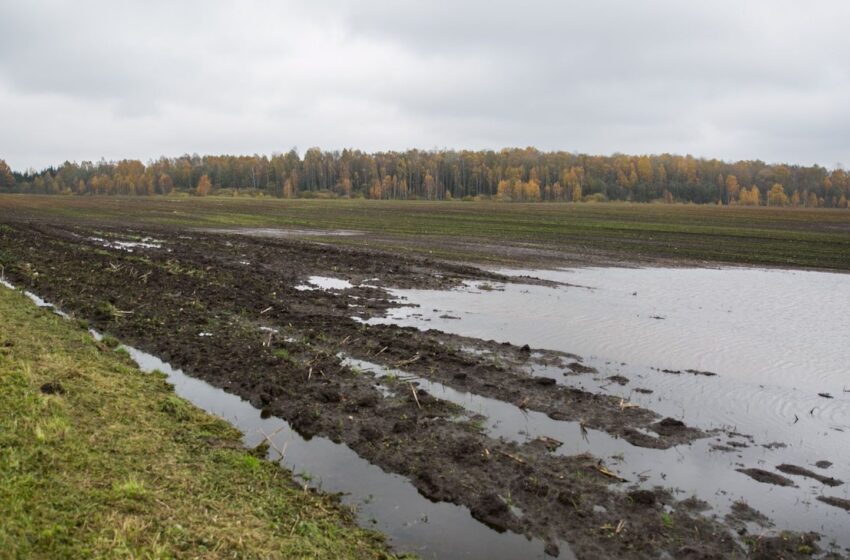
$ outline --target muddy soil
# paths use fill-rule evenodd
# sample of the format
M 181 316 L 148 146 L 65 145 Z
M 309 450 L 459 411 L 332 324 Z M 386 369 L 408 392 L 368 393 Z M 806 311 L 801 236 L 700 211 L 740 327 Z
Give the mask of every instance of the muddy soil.
M 796 548 L 784 542 L 746 547 L 729 523 L 701 515 L 663 490 L 629 488 L 591 455 L 558 456 L 546 441 L 510 442 L 483 434 L 474 414 L 399 379 L 381 378 L 344 366 L 340 353 L 403 369 L 454 388 L 497 399 L 562 420 L 576 421 L 638 445 L 667 448 L 707 436 L 703 432 L 640 407 L 624 406 L 621 399 L 564 387 L 529 374 L 524 365 L 535 360 L 581 370 L 581 358 L 393 326 L 368 326 L 354 319 L 379 315 L 393 304 L 383 287 L 451 288 L 467 280 L 515 281 L 479 269 L 379 251 L 332 246 L 301 239 L 251 237 L 179 230 L 120 231 L 102 227 L 66 227 L 18 222 L 6 217 L 0 227 L 0 261 L 9 280 L 38 294 L 92 326 L 158 356 L 189 373 L 244 398 L 267 413 L 284 418 L 304 437 L 323 436 L 344 444 L 385 470 L 406 476 L 425 497 L 467 506 L 473 516 L 494 528 L 542 538 L 553 556 L 565 541 L 579 558 L 737 558 L 780 550 L 784 558 L 806 557 L 818 549 L 815 537 L 791 535 Z M 356 287 L 344 290 L 305 289 L 314 275 L 348 279 Z M 154 246 L 120 247 L 102 240 L 155 238 Z

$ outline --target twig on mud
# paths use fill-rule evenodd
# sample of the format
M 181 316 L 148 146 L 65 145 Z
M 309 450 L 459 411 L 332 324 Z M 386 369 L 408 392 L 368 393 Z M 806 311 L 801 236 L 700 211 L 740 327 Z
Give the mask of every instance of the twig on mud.
M 374 355 L 377 356 L 381 354 L 387 350 L 388 348 L 388 346 L 386 346 L 383 348 Z
M 307 381 L 310 381 L 312 374 L 313 369 L 312 366 L 311 366 L 308 371 Z
M 625 520 L 620 520 L 615 530 L 615 534 L 619 534 L 623 529 L 625 525 Z
M 521 464 L 525 464 L 526 461 L 520 457 L 517 456 L 507 452 L 500 450 L 497 451 L 502 455 L 515 461 Z
M 621 482 L 627 482 L 627 479 L 623 478 L 601 465 L 596 465 L 595 468 L 598 472 L 607 477 L 612 478 Z
M 265 347 L 269 347 L 271 346 L 271 342 L 273 335 L 273 331 L 269 331 L 267 335 L 266 339 L 263 343 L 264 348 Z
M 404 360 L 395 364 L 396 368 L 405 366 L 413 363 L 417 361 L 421 358 L 421 355 L 418 353 L 411 358 L 407 360 Z
M 344 345 L 350 339 L 351 335 L 347 335 L 340 343 L 340 345 Z
M 637 408 L 640 406 L 636 404 L 626 401 L 622 398 L 620 400 L 619 406 L 621 410 L 625 410 L 631 408 Z
M 415 386 L 411 383 L 409 385 L 416 403 L 419 409 L 423 408 L 422 407 L 419 400 L 417 395 Z
M 260 312 L 259 314 L 262 315 L 272 310 L 273 308 L 274 307 L 270 306 Z

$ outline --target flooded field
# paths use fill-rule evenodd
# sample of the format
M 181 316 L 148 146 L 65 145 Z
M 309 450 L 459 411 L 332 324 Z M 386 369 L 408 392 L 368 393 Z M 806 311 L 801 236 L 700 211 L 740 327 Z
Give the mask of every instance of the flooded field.
M 850 545 L 848 537 L 848 399 L 842 366 L 847 362 L 848 281 L 846 275 L 751 269 L 578 268 L 566 270 L 487 270 L 393 253 L 330 246 L 300 239 L 208 234 L 198 238 L 182 230 L 124 233 L 80 228 L 20 225 L 0 230 L 7 281 L 28 291 L 38 304 L 53 303 L 68 316 L 117 339 L 145 370 L 164 370 L 180 395 L 240 428 L 247 446 L 269 443 L 268 457 L 291 469 L 304 485 L 341 494 L 363 525 L 385 533 L 396 550 L 431 558 L 649 558 L 841 557 Z
M 779 464 L 799 465 L 840 481 L 850 481 L 850 343 L 850 277 L 844 274 L 743 268 L 581 268 L 569 270 L 499 270 L 503 274 L 541 278 L 564 284 L 554 287 L 471 282 L 456 290 L 390 290 L 404 306 L 389 310 L 386 317 L 369 319 L 372 324 L 388 323 L 579 354 L 592 372 L 577 373 L 561 368 L 532 367 L 532 374 L 554 378 L 559 384 L 612 394 L 706 430 L 720 429 L 740 433 L 738 437 L 715 437 L 665 451 L 638 448 L 604 434 L 592 434 L 584 441 L 573 426 L 553 426 L 550 419 L 525 415 L 527 426 L 508 419 L 507 428 L 569 440 L 572 433 L 572 452 L 587 451 L 617 460 L 616 470 L 623 476 L 672 487 L 709 503 L 720 516 L 728 513 L 736 501 L 744 500 L 781 528 L 795 527 L 824 533 L 841 546 L 850 546 L 847 512 L 817 500 L 820 495 L 850 499 L 850 484 L 831 487 L 811 478 L 793 477 L 793 485 L 782 487 L 758 482 L 735 469 L 756 468 L 774 472 Z
M 131 346 L 121 345 L 142 371 L 164 373 L 177 394 L 200 408 L 229 422 L 243 433 L 243 443 L 250 449 L 264 444 L 269 447 L 268 458 L 291 470 L 304 485 L 328 492 L 339 493 L 342 501 L 353 509 L 361 525 L 377 530 L 388 536 L 395 547 L 423 558 L 487 558 L 508 560 L 518 558 L 553 558 L 544 552 L 544 544 L 537 539 L 528 539 L 512 533 L 497 532 L 472 518 L 466 508 L 447 503 L 427 500 L 403 477 L 389 473 L 363 459 L 347 447 L 324 438 L 302 438 L 285 420 L 265 414 L 245 400 L 191 376 L 152 355 Z M 66 319 L 70 316 L 32 292 L 24 292 L 37 306 L 47 308 Z M 562 559 L 575 559 L 567 543 L 561 543 L 560 552 L 555 556 Z M 17 289 L 10 282 L 0 279 L 0 286 L 10 289 Z M 104 337 L 101 333 L 91 329 L 92 336 L 99 341 Z

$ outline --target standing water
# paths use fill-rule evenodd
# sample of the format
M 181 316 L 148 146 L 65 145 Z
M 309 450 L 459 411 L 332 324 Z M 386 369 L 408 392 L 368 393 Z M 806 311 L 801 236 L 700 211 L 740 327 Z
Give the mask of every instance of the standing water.
M 508 275 L 528 275 L 562 284 L 555 286 L 471 282 L 453 291 L 391 290 L 404 305 L 369 323 L 391 323 L 581 355 L 598 373 L 564 375 L 564 368 L 531 367 L 530 374 L 554 377 L 559 383 L 616 395 L 666 416 L 673 416 L 704 430 L 716 429 L 747 434 L 739 437 L 718 436 L 669 450 L 646 450 L 600 435 L 591 438 L 586 450 L 621 464 L 619 471 L 628 478 L 679 489 L 685 496 L 694 495 L 709 502 L 721 516 L 741 498 L 770 517 L 780 528 L 817 531 L 842 546 L 850 546 L 849 513 L 817 500 L 821 496 L 850 499 L 850 484 L 830 488 L 810 479 L 794 477 L 795 487 L 780 487 L 757 482 L 735 469 L 752 467 L 772 471 L 781 463 L 794 464 L 850 483 L 850 335 L 850 275 L 805 271 L 750 269 L 588 268 L 550 271 L 498 271 Z M 550 432 L 575 429 L 540 423 L 539 429 Z M 613 374 L 629 378 L 625 387 L 607 380 Z M 812 465 L 820 459 L 834 464 L 825 472 Z

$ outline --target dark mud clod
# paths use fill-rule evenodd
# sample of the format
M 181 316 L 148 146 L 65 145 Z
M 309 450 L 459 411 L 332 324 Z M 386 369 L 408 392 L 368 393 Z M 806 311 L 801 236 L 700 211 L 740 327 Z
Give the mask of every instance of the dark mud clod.
M 559 546 L 555 543 L 551 541 L 545 544 L 544 550 L 545 554 L 549 556 L 556 557 L 560 554 L 560 550 Z
M 656 497 L 654 493 L 650 491 L 646 490 L 634 490 L 636 491 L 628 492 L 628 496 L 635 504 L 650 507 L 648 506 L 653 506 L 656 502 Z
M 324 387 L 319 390 L 319 400 L 326 403 L 339 403 L 342 399 L 340 392 L 337 387 Z
M 566 366 L 574 373 L 582 374 L 585 373 L 598 373 L 598 369 L 588 366 L 587 366 L 578 362 L 572 362 Z
M 66 391 L 60 382 L 49 382 L 44 384 L 40 387 L 40 391 L 44 394 L 52 395 L 55 394 L 63 395 Z
M 366 408 L 373 408 L 377 405 L 379 400 L 377 394 L 369 393 L 358 398 L 355 404 L 359 407 Z
M 504 532 L 507 528 L 506 519 L 510 514 L 509 507 L 501 497 L 494 493 L 487 493 L 479 497 L 479 498 L 471 509 L 471 513 L 475 518 L 500 532 Z
M 786 464 L 777 465 L 777 470 L 786 474 L 801 476 L 813 479 L 818 481 L 825 485 L 833 487 L 843 485 L 842 481 L 832 477 L 823 476 L 808 469 L 794 465 Z
M 767 528 L 773 525 L 769 518 L 743 501 L 736 501 L 732 506 L 730 513 L 726 515 L 726 519 L 730 522 L 731 525 L 736 527 L 741 531 L 746 532 L 746 523 L 754 523 L 763 528 Z
M 815 463 L 815 466 L 822 469 L 826 469 L 832 466 L 833 463 L 829 461 L 825 460 L 820 460 Z
M 785 477 L 772 472 L 757 468 L 738 468 L 737 471 L 747 475 L 759 482 L 781 486 L 795 486 L 793 481 Z
M 850 500 L 842 498 L 827 496 L 818 496 L 817 499 L 822 502 L 835 507 L 843 509 L 850 512 Z
M 794 535 L 782 534 L 761 537 L 752 542 L 749 558 L 756 560 L 768 560 L 802 558 L 808 558 L 820 551 L 817 543 L 819 535 L 812 533 Z
M 710 377 L 717 376 L 717 374 L 713 372 L 691 369 L 687 369 L 686 372 L 695 375 Z
M 372 426 L 367 426 L 360 427 L 360 434 L 363 439 L 367 441 L 373 442 L 380 439 L 382 435 L 380 430 Z

